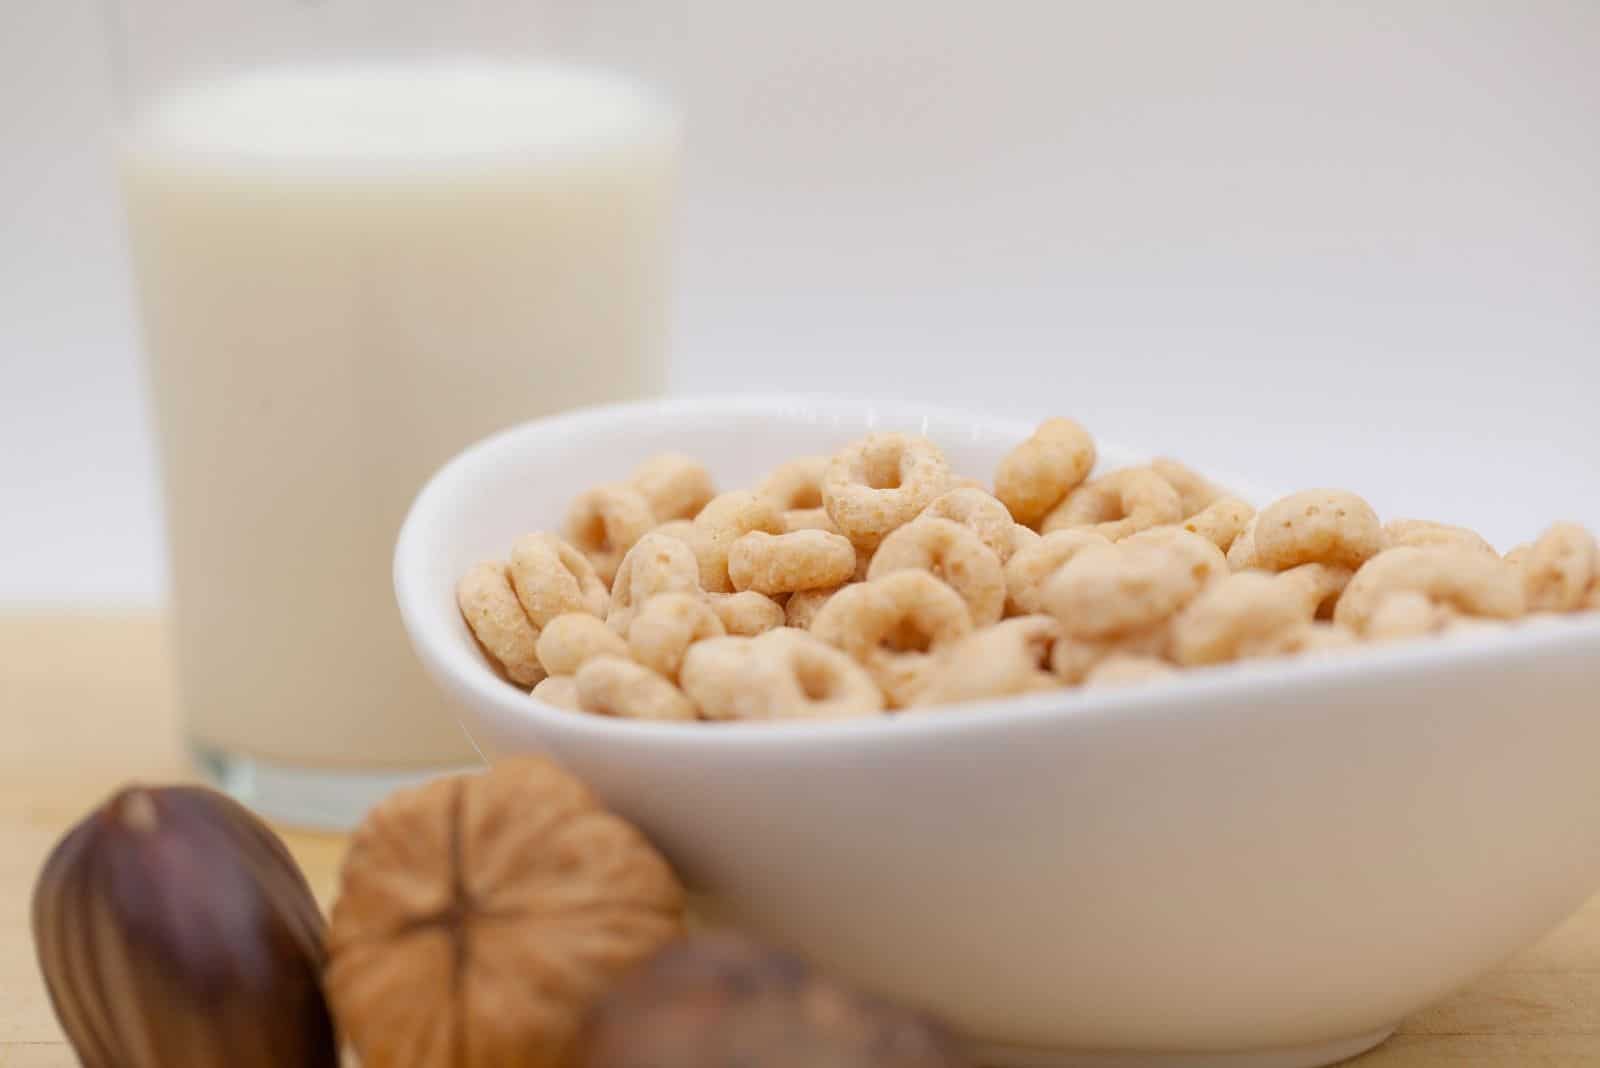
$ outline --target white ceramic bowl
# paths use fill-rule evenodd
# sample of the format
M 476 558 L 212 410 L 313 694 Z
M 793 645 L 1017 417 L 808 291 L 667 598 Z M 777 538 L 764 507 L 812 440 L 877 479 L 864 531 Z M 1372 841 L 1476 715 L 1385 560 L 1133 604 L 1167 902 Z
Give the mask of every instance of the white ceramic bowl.
M 984 473 L 1030 428 L 1014 422 L 901 405 L 815 398 L 710 398 L 602 408 L 531 423 L 483 441 L 445 466 L 419 495 L 399 539 L 394 570 L 400 610 L 418 654 L 487 754 L 547 750 L 647 832 L 729 919 L 797 948 L 876 990 L 944 1013 L 994 1064 L 1174 1063 L 1262 1067 L 1325 1064 L 1377 1043 L 1401 1020 L 1526 944 L 1581 904 L 1600 882 L 1600 707 L 1596 694 L 1600 623 L 1591 617 L 1304 663 L 1273 662 L 1209 670 L 1127 691 L 1054 693 L 915 716 L 816 724 L 657 724 L 602 718 L 546 707 L 495 677 L 476 649 L 453 604 L 454 581 L 474 561 L 503 555 L 518 534 L 559 525 L 566 502 L 582 488 L 624 476 L 639 459 L 670 448 L 705 458 L 723 486 L 745 485 L 786 457 L 829 451 L 873 428 L 929 433 L 961 472 Z

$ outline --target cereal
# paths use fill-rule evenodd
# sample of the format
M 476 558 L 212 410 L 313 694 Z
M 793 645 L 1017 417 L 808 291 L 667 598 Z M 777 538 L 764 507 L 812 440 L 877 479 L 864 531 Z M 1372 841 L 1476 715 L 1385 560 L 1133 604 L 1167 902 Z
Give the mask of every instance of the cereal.
M 1449 621 L 1450 613 L 1437 605 L 1425 594 L 1412 590 L 1401 590 L 1387 594 L 1380 598 L 1366 626 L 1366 638 L 1371 641 L 1387 641 L 1404 640 L 1431 635 L 1442 631 Z
M 575 678 L 567 675 L 551 675 L 533 687 L 531 696 L 547 704 L 560 708 L 575 711 L 581 710 Z
M 1000 501 L 980 490 L 968 488 L 950 490 L 934 500 L 921 513 L 922 517 L 944 518 L 970 528 L 1003 564 L 1010 558 L 1016 545 L 1014 533 L 1018 526 Z
M 1317 656 L 1348 651 L 1360 643 L 1353 631 L 1332 622 L 1314 621 L 1299 624 L 1280 634 L 1274 645 L 1278 655 L 1289 656 Z
M 712 593 L 728 593 L 734 590 L 728 571 L 728 558 L 733 542 L 753 530 L 776 535 L 785 532 L 780 511 L 768 498 L 746 491 L 735 491 L 718 496 L 708 503 L 694 521 L 695 530 L 693 543 L 698 561 L 702 589 Z
M 1256 511 L 1247 503 L 1235 497 L 1223 497 L 1217 499 L 1201 510 L 1192 514 L 1181 524 L 1184 530 L 1200 535 L 1215 545 L 1221 551 L 1226 553 L 1253 521 Z
M 1095 688 L 1106 688 L 1133 685 L 1170 677 L 1176 674 L 1176 669 L 1166 662 L 1156 658 L 1118 654 L 1105 659 L 1088 672 L 1083 682 L 1084 687 Z
M 785 608 L 765 595 L 750 590 L 728 594 L 709 594 L 706 599 L 730 635 L 751 637 L 785 625 Z
M 1120 656 L 1165 660 L 1171 648 L 1171 622 L 1165 620 L 1114 639 L 1092 640 L 1063 636 L 1056 642 L 1051 654 L 1051 667 L 1054 674 L 1067 685 L 1082 684 L 1094 668 L 1111 657 Z
M 574 678 L 581 710 L 586 712 L 622 718 L 675 721 L 688 721 L 696 718 L 696 707 L 671 681 L 641 665 L 622 657 L 602 656 L 586 662 Z
M 1069 419 L 1053 418 L 1042 423 L 1031 436 L 1002 459 L 996 472 L 994 495 L 1005 505 L 1017 523 L 1034 527 L 1072 491 L 1085 481 L 1096 462 L 1096 450 L 1092 439 L 1082 427 Z
M 1177 526 L 1154 527 L 1131 535 L 1120 543 L 1124 545 L 1149 545 L 1169 550 L 1191 568 L 1192 575 L 1203 587 L 1228 576 L 1231 572 L 1223 552 L 1210 540 Z
M 1038 532 L 1029 527 L 1019 524 L 1013 524 L 1011 531 L 1011 553 L 1014 554 L 1039 542 L 1042 537 Z
M 1175 614 L 1199 592 L 1204 584 L 1193 563 L 1164 546 L 1153 544 L 1095 546 L 1080 551 L 1046 583 L 1042 598 L 1044 608 L 1061 622 L 1067 636 L 1097 640 L 1112 638 L 1148 627 Z
M 701 570 L 693 549 L 680 540 L 652 532 L 642 537 L 621 563 L 614 582 L 607 622 L 617 633 L 625 637 L 638 607 L 651 597 L 670 592 L 699 593 Z
M 609 595 L 589 559 L 565 542 L 551 534 L 537 533 L 522 538 L 513 546 L 507 571 L 512 587 L 529 619 L 537 627 L 542 627 L 558 616 L 569 613 L 584 613 L 604 618 L 609 604 Z
M 785 625 L 792 628 L 808 630 L 817 614 L 825 603 L 844 586 L 837 586 L 825 588 L 795 592 L 785 604 Z
M 655 518 L 645 497 L 635 488 L 625 485 L 599 486 L 579 495 L 570 506 L 566 522 L 567 540 L 589 559 L 602 582 L 610 586 L 624 556 L 655 524 Z
M 670 680 L 676 680 L 685 654 L 695 642 L 725 635 L 726 629 L 716 613 L 702 596 L 686 593 L 666 593 L 651 597 L 638 610 L 628 631 L 627 648 L 634 660 Z
M 1255 545 L 1255 529 L 1260 517 L 1258 512 L 1256 517 L 1241 531 L 1227 551 L 1227 560 L 1231 569 L 1237 572 L 1259 568 Z
M 1313 563 L 1300 565 L 1277 574 L 1279 582 L 1296 590 L 1304 599 L 1311 614 L 1320 619 L 1331 619 L 1338 599 L 1343 593 L 1354 573 L 1351 569 Z
M 1495 555 L 1494 547 L 1475 532 L 1467 528 L 1426 520 L 1398 519 L 1389 522 L 1383 526 L 1384 548 L 1409 547 L 1425 548 L 1436 547 L 1451 547 L 1470 548 Z
M 1276 577 L 1260 572 L 1237 573 L 1205 590 L 1177 616 L 1173 626 L 1173 653 L 1176 661 L 1183 666 L 1201 666 L 1276 654 L 1284 631 L 1311 620 L 1312 605 L 1295 588 L 1279 582 Z
M 788 462 L 773 470 L 756 487 L 756 493 L 769 498 L 780 511 L 820 510 L 823 504 L 821 482 L 829 461 L 828 456 L 804 456 Z
M 868 581 L 902 570 L 926 571 L 947 584 L 966 600 L 973 624 L 984 626 L 999 621 L 1003 614 L 1006 592 L 1006 584 L 1000 561 L 972 529 L 951 520 L 931 517 L 917 519 L 888 535 L 874 556 L 868 571 Z
M 710 472 L 694 458 L 681 454 L 669 453 L 655 456 L 643 462 L 634 472 L 630 480 L 631 484 L 645 498 L 657 524 L 675 520 L 691 520 L 716 495 Z
M 962 596 L 924 570 L 897 571 L 861 584 L 847 586 L 829 599 L 814 619 L 809 633 L 848 653 L 871 673 L 892 707 L 903 707 L 912 701 L 931 668 L 931 655 L 972 631 L 972 619 Z
M 676 519 L 661 524 L 653 528 L 650 533 L 673 538 L 691 546 L 693 545 L 694 531 L 693 521 L 686 519 Z
M 601 655 L 628 656 L 628 644 L 605 622 L 594 616 L 583 613 L 567 613 L 554 618 L 540 632 L 537 647 L 538 657 L 545 670 L 552 675 L 574 675 L 585 661 Z
M 457 585 L 457 603 L 462 615 L 477 642 L 497 667 L 512 681 L 524 687 L 530 687 L 543 679 L 546 674 L 536 655 L 536 645 L 539 635 L 537 628 L 531 623 L 511 586 L 505 565 L 497 562 L 485 562 L 469 570 Z
M 941 705 L 1036 692 L 1056 688 L 1060 684 L 1048 667 L 1052 649 L 1061 632 L 1058 624 L 1048 616 L 1033 615 L 1011 619 L 969 634 L 939 654 L 912 702 L 918 706 Z
M 1163 457 L 1152 461 L 1149 467 L 1179 493 L 1182 516 L 1194 517 L 1229 495 L 1201 474 L 1174 459 Z
M 1087 530 L 1062 530 L 1038 538 L 1034 542 L 1019 549 L 1005 565 L 1004 572 L 1008 597 L 1008 611 L 1015 615 L 1037 614 L 1044 611 L 1042 599 L 1045 582 L 1081 550 L 1093 546 L 1109 547 L 1111 543 L 1100 534 Z
M 1463 615 L 1508 619 L 1522 615 L 1526 604 L 1519 570 L 1499 559 L 1469 548 L 1396 548 L 1379 553 L 1358 570 L 1339 600 L 1334 619 L 1364 636 L 1382 599 L 1393 592 L 1414 591 Z
M 1262 511 L 1253 531 L 1256 566 L 1278 572 L 1304 563 L 1321 563 L 1356 569 L 1383 549 L 1383 533 L 1376 513 L 1362 498 L 1343 490 L 1320 489 L 1301 492 L 1282 499 Z
M 1086 483 L 1070 493 L 1042 522 L 1040 532 L 1090 527 L 1114 542 L 1151 527 L 1176 523 L 1183 519 L 1181 497 L 1171 485 L 1148 468 L 1130 468 L 1111 473 Z
M 874 715 L 884 711 L 884 697 L 866 670 L 843 652 L 805 633 L 788 629 L 771 631 L 756 638 L 726 638 L 697 643 L 689 651 L 682 670 L 683 689 L 707 720 L 831 719 Z
M 781 522 L 784 533 L 790 533 L 803 530 L 819 530 L 834 534 L 840 533 L 834 522 L 823 507 L 803 509 L 791 509 L 781 513 Z
M 855 571 L 856 553 L 849 540 L 840 535 L 818 530 L 803 530 L 776 535 L 755 531 L 745 534 L 731 544 L 728 557 L 728 573 L 733 586 L 738 591 L 750 590 L 771 595 L 836 586 L 848 581 Z
M 1593 536 L 1585 529 L 1573 523 L 1557 523 L 1548 529 L 1532 546 L 1520 564 L 1528 611 L 1561 613 L 1581 610 L 1600 572 L 1600 551 Z
M 908 522 L 948 488 L 950 473 L 941 451 L 928 439 L 895 433 L 874 433 L 840 451 L 831 458 L 822 476 L 821 489 L 823 503 L 839 530 L 857 544 L 873 545 L 900 526 Z

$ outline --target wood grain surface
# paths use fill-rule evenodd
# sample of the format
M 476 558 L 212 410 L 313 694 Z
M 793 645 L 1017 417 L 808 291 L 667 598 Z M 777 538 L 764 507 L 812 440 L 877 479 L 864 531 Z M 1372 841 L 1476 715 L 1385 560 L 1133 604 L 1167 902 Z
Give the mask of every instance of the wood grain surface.
M 62 1068 L 76 1063 L 54 1019 L 38 976 L 28 926 L 28 901 L 39 865 L 62 832 L 117 785 L 127 780 L 164 781 L 192 777 L 179 748 L 164 629 L 156 617 L 0 615 L 0 1068 Z M 1386 1045 L 1350 1063 L 1365 1068 L 1446 1068 L 1600 1065 L 1600 902 L 1598 897 L 1554 932 L 1478 982 L 1411 1020 Z M 343 846 L 338 836 L 285 831 L 286 839 L 325 904 L 332 889 Z

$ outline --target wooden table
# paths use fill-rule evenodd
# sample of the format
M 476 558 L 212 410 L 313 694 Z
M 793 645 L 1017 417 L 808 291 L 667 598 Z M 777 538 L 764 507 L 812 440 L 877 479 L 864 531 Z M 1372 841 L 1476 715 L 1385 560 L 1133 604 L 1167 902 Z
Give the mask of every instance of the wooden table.
M 76 1063 L 50 1011 L 36 968 L 27 921 L 31 887 L 44 856 L 61 833 L 117 784 L 128 779 L 159 781 L 189 776 L 178 746 L 163 627 L 157 618 L 0 615 L 0 932 L 0 1068 L 56 1068 Z M 1600 1065 L 1600 898 L 1596 898 L 1567 923 L 1475 985 L 1409 1021 L 1391 1042 L 1354 1062 L 1359 1068 Z M 332 888 L 343 845 L 337 836 L 290 832 L 285 837 L 325 904 Z

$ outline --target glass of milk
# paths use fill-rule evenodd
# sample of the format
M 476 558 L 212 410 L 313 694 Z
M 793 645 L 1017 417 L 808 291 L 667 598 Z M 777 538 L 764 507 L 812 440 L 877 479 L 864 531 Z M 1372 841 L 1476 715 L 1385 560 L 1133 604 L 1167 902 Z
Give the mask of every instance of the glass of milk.
M 321 0 L 318 4 L 231 0 L 129 0 L 116 8 L 131 107 L 120 154 L 129 233 L 162 462 L 179 692 L 188 743 L 205 773 L 268 816 L 303 825 L 345 827 L 393 787 L 480 759 L 411 654 L 392 603 L 392 542 L 411 498 L 432 470 L 464 446 L 495 429 L 562 409 L 650 394 L 661 389 L 677 127 L 661 99 L 621 76 L 535 58 L 524 4 Z

